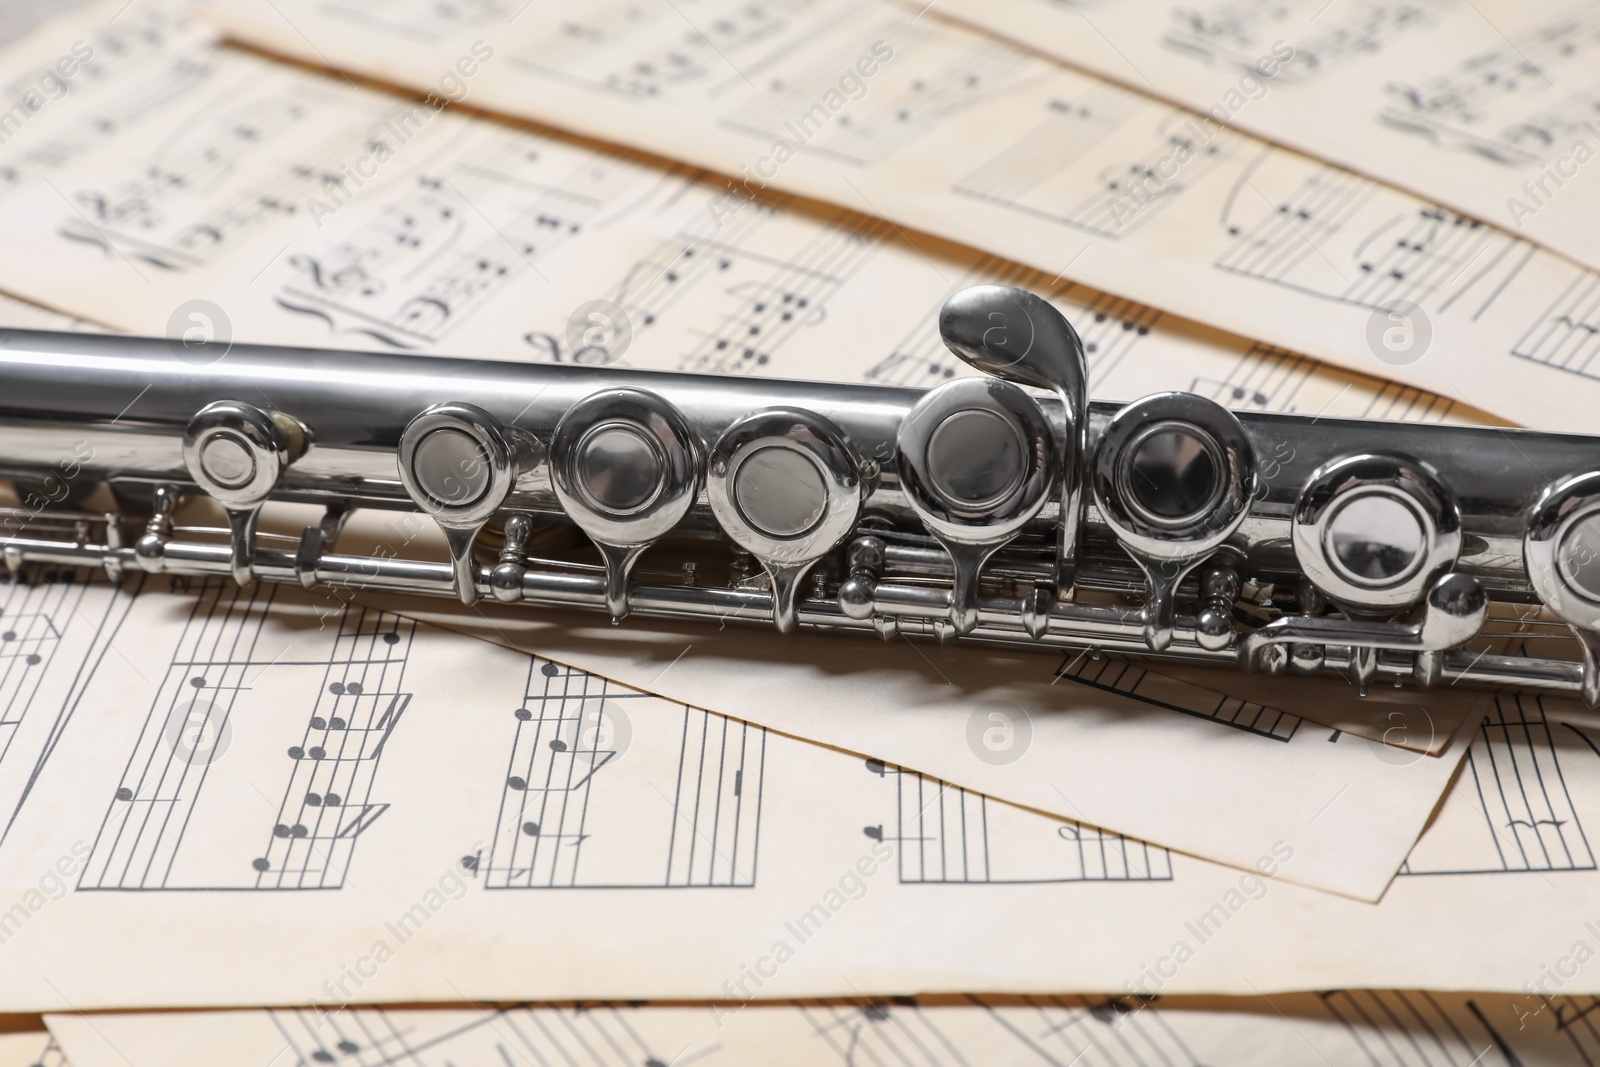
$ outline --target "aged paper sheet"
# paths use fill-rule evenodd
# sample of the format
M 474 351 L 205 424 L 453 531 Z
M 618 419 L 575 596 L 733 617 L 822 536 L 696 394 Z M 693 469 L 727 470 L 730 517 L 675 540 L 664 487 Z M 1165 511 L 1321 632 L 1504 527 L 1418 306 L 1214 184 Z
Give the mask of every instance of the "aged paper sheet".
M 85 331 L 99 329 L 94 324 L 59 313 L 40 306 L 13 298 L 0 293 L 0 327 L 20 329 Z
M 970 371 L 940 345 L 934 323 L 939 304 L 957 288 L 989 280 L 1024 285 L 1053 298 L 1084 336 L 1095 395 L 1125 400 L 1163 389 L 1194 390 L 1234 407 L 1381 418 L 1475 420 L 1482 415 L 1448 398 L 1341 371 L 946 243 L 920 238 L 912 245 L 891 223 L 776 197 L 723 219 L 712 212 L 722 195 L 715 182 L 698 173 L 441 111 L 400 143 L 411 108 L 405 101 L 210 44 L 209 37 L 160 5 L 142 5 L 101 40 L 88 16 L 42 31 L 0 64 L 19 71 L 56 40 L 83 35 L 104 65 L 0 148 L 16 174 L 0 195 L 0 219 L 29 254 L 0 265 L 0 282 L 13 293 L 123 329 L 157 336 L 197 330 L 242 341 L 445 353 L 502 359 L 606 362 L 619 366 L 927 386 Z
M 1382 893 L 1460 760 L 1470 729 L 1461 731 L 1439 758 L 1361 738 L 1174 682 L 1144 684 L 1141 669 L 1072 652 L 1056 657 L 959 645 L 866 642 L 827 635 L 787 635 L 729 627 L 717 633 L 692 624 L 640 619 L 616 628 L 604 620 L 521 611 L 457 611 L 445 603 L 370 598 L 372 603 L 524 650 L 537 650 L 577 667 L 694 705 L 739 715 L 785 733 L 873 755 L 1009 801 L 1099 825 L 1246 869 L 1279 839 L 1297 840 L 1299 861 L 1285 879 L 1370 900 Z M 1429 734 L 1429 715 L 1413 708 L 1398 719 L 1404 733 Z
M 899 227 L 949 238 L 1127 298 L 1363 372 L 1388 376 L 1517 421 L 1552 429 L 1587 430 L 1600 383 L 1591 374 L 1595 274 L 1528 241 L 1343 170 L 1229 130 L 1204 131 L 1190 113 L 900 6 L 844 0 L 753 6 L 729 0 L 623 2 L 584 6 L 487 4 L 470 9 L 239 0 L 211 11 L 232 33 L 283 54 L 494 109 L 705 166 L 728 177 L 706 220 L 723 229 L 746 217 L 750 196 L 767 187 L 879 215 Z M 1134 195 L 1157 167 L 1175 175 L 1143 198 Z
M 725 1007 L 615 1004 L 395 1011 L 361 1009 L 330 1013 L 312 1009 L 146 1015 L 50 1016 L 47 1022 L 77 1067 L 210 1067 L 218 1063 L 306 1067 L 325 1062 L 412 1067 L 496 1067 L 527 1063 L 604 1067 L 643 1064 L 767 1065 L 916 1064 L 922 1067 L 1061 1067 L 1199 1067 L 1204 1064 L 1267 1067 L 1306 1062 L 1346 1067 L 1399 1063 L 1533 1067 L 1590 1067 L 1600 1049 L 1591 1026 L 1594 998 L 1555 997 L 1545 1006 L 1537 998 L 1407 991 L 1342 991 L 1261 998 L 1166 997 L 1144 1004 L 1130 998 L 1068 996 L 807 1002 L 752 1006 L 734 1013 Z
M 1144 92 L 1165 97 L 1223 123 L 1356 170 L 1543 244 L 1592 267 L 1600 267 L 1600 167 L 1590 165 L 1600 154 L 1600 18 L 1591 5 L 1548 0 L 1363 0 L 1334 7 L 1321 0 L 1211 0 L 1196 4 L 1149 0 L 1090 6 L 1041 0 L 941 0 L 935 9 Z
M 37 1032 L 0 1033 L 0 1067 L 69 1067 L 69 1062 L 50 1034 Z
M 1448 799 L 1377 906 L 1296 886 L 1338 826 L 1351 853 L 1388 848 L 1388 824 L 1368 818 L 1361 765 L 1404 776 L 1443 760 L 1313 738 L 1329 755 L 1305 771 L 1343 761 L 1355 784 L 1269 841 L 1242 871 L 1071 820 L 1013 806 L 929 776 L 622 686 L 563 663 L 460 637 L 373 608 L 302 600 L 294 590 L 150 579 L 139 594 L 57 576 L 12 592 L 14 706 L 22 711 L 0 764 L 0 998 L 20 1010 L 623 997 L 694 998 L 1084 990 L 1255 993 L 1377 985 L 1516 991 L 1541 980 L 1561 994 L 1600 990 L 1600 978 L 1574 963 L 1599 879 L 1585 824 L 1600 807 L 1599 733 L 1551 719 L 1540 703 L 1499 701 L 1476 729 Z M 1188 757 L 1223 761 L 1234 737 L 1292 752 L 1292 746 L 1196 720 Z M 1212 805 L 1175 778 L 1155 785 L 1193 820 Z M 1267 775 L 1256 775 L 1255 807 L 1295 809 Z M 1400 821 L 1407 790 L 1389 786 L 1383 818 Z M 1072 795 L 1080 767 L 1055 774 Z

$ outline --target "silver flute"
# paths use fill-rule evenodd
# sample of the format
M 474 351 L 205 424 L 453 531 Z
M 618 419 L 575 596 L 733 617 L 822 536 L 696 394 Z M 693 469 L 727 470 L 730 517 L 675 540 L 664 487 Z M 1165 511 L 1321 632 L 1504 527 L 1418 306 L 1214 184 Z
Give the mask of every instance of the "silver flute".
M 938 319 L 944 343 L 979 373 L 927 390 L 243 345 L 202 347 L 161 339 L 0 330 L 0 476 L 13 481 L 20 503 L 0 516 L 0 546 L 15 581 L 33 564 L 263 580 L 601 611 L 770 623 L 785 633 L 801 628 L 1079 649 L 1279 673 L 1339 673 L 1363 689 L 1381 680 L 1574 692 L 1592 707 L 1600 700 L 1600 437 L 1229 411 L 1200 395 L 1166 391 L 1123 405 L 1089 401 L 1082 344 L 1069 323 L 1042 298 L 1005 286 L 977 286 L 951 297 Z M 442 530 L 450 562 L 335 551 L 346 518 L 358 507 L 423 512 Z M 282 501 L 323 506 L 323 519 L 275 548 L 258 529 L 264 505 Z M 226 509 L 228 528 L 192 530 L 175 525 L 179 502 L 198 493 Z M 80 502 L 104 485 L 116 507 L 88 511 Z

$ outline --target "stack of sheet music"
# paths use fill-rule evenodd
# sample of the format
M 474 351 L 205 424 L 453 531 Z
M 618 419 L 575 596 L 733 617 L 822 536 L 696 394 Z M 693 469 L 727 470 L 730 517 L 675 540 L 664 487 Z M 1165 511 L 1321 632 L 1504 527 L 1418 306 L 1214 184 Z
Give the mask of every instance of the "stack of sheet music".
M 50 1032 L 0 1036 L 0 1063 L 125 1067 L 249 1064 L 1584 1064 L 1600 1063 L 1600 873 L 1589 837 L 1600 821 L 1600 720 L 1559 699 L 1298 686 L 1250 675 L 1148 670 L 1098 657 L 865 644 L 630 619 L 628 625 L 156 576 L 114 584 L 64 572 L 16 574 L 0 590 L 0 1010 L 43 1013 Z M 0 292 L 0 323 L 750 375 L 928 386 L 966 372 L 939 345 L 935 310 L 959 286 L 1000 279 L 1046 294 L 1083 333 L 1097 398 L 1191 389 L 1239 409 L 1589 429 L 1600 392 L 1600 7 L 1505 0 L 1008 0 L 607 0 L 586 4 L 501 0 L 106 0 L 60 16 L 0 51 Z M 359 520 L 350 534 L 416 549 L 434 536 L 421 518 Z

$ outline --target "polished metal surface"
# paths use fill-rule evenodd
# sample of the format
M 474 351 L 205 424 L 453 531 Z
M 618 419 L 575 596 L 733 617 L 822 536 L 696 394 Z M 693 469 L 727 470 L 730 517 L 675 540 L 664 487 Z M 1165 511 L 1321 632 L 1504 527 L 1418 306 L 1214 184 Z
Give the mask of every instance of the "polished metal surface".
M 1344 676 L 1361 684 L 1475 685 L 1570 693 L 1600 705 L 1600 437 L 1227 411 L 1200 396 L 1169 392 L 1126 405 L 1088 402 L 1079 338 L 1049 303 L 1014 289 L 983 285 L 952 296 L 938 322 L 947 345 L 985 376 L 951 381 L 932 391 L 236 345 L 217 363 L 185 364 L 159 339 L 0 330 L 0 476 L 15 481 L 24 504 L 0 515 L 0 544 L 8 568 L 83 567 L 372 589 L 550 607 L 843 630 L 866 636 L 951 639 L 1147 655 L 1162 660 Z M 438 522 L 450 562 L 339 553 L 335 543 L 352 508 L 417 510 Z M 324 514 L 285 549 L 255 535 L 263 511 L 283 503 L 321 504 Z M 221 503 L 227 524 L 213 531 L 178 525 L 179 503 L 196 493 Z M 103 483 L 113 487 L 121 515 L 84 514 L 68 505 Z M 1548 628 L 1525 640 L 1530 616 Z
M 828 500 L 827 474 L 808 456 L 796 449 L 774 445 L 754 450 L 740 461 L 728 480 L 732 487 L 733 511 L 751 530 L 777 542 L 797 537 L 816 528 L 826 511 Z
M 1240 528 L 1255 493 L 1257 473 L 1253 445 L 1235 416 L 1214 402 L 1190 393 L 1154 393 L 1123 408 L 1111 421 L 1096 445 L 1093 468 L 1094 499 L 1104 519 L 1134 556 L 1167 563 L 1194 560 L 1214 550 Z
M 1196 565 L 1234 535 L 1243 522 L 1256 489 L 1256 463 L 1252 444 L 1235 416 L 1212 401 L 1193 394 L 1169 392 L 1150 395 L 1121 409 L 1109 424 L 1095 447 L 1092 484 L 1097 509 L 1127 552 L 1145 574 L 1149 595 L 1142 613 L 1145 638 L 1152 651 L 1163 651 L 1172 643 L 1175 627 L 1175 597 L 1179 585 Z M 1206 632 L 1206 647 L 1225 648 L 1232 633 Z
M 1558 555 L 1564 580 L 1578 595 L 1600 602 L 1600 511 L 1585 515 L 1571 523 L 1559 542 Z
M 1454 565 L 1462 549 L 1461 515 L 1453 494 L 1434 470 L 1417 460 L 1394 454 L 1359 453 L 1335 458 L 1313 472 L 1301 494 L 1294 516 L 1293 543 L 1298 564 L 1321 592 L 1338 605 L 1360 612 L 1386 612 L 1409 607 L 1421 601 L 1435 577 Z
M 707 492 L 714 515 L 732 540 L 764 562 L 780 565 L 808 564 L 822 557 L 855 528 L 863 494 L 857 460 L 842 432 L 819 414 L 797 409 L 778 409 L 755 413 L 725 430 L 712 449 Z
M 992 554 L 1017 536 L 1043 510 L 1058 476 L 1060 451 L 1039 403 L 1021 388 L 1004 380 L 973 378 L 948 382 L 923 395 L 902 419 L 896 441 L 900 482 L 913 511 L 951 555 L 954 579 L 946 613 L 956 635 L 970 633 L 978 624 L 979 577 Z
M 1182 527 L 1191 523 L 1196 515 L 1210 515 L 1221 501 L 1225 487 L 1223 472 L 1226 461 L 1215 438 L 1189 423 L 1164 420 L 1140 430 L 1126 446 L 1127 460 L 1118 469 L 1119 492 L 1129 509 L 1150 525 Z
M 230 431 L 223 431 L 214 435 L 197 449 L 198 465 L 190 470 L 198 482 L 204 481 L 225 491 L 244 487 L 254 480 L 258 468 L 248 443 L 237 434 Z
M 1058 584 L 1071 585 L 1076 567 L 1082 518 L 1085 474 L 1083 468 L 1089 454 L 1089 397 L 1084 345 L 1070 323 L 1050 304 L 1036 295 L 1007 285 L 980 285 L 961 290 L 946 301 L 939 316 L 940 335 L 947 347 L 969 365 L 986 374 L 1015 383 L 1054 392 L 1060 404 L 1061 429 L 1057 436 L 1056 461 L 1062 480 L 1056 526 Z
M 610 388 L 591 394 L 569 408 L 555 427 L 549 452 L 555 494 L 569 518 L 594 540 L 607 568 L 607 605 L 614 620 L 629 613 L 628 576 L 641 552 L 681 523 L 696 499 L 702 480 L 700 446 L 686 419 L 671 402 L 652 392 L 630 388 Z
M 430 431 L 418 440 L 413 453 L 410 469 L 418 486 L 427 497 L 453 508 L 468 507 L 482 498 L 488 489 L 490 481 L 490 458 L 486 450 L 471 434 L 455 428 L 445 427 Z
M 635 423 L 612 420 L 595 425 L 584 433 L 572 450 L 572 473 L 570 484 L 592 511 L 611 516 L 631 516 L 643 510 L 660 497 L 665 487 L 669 461 L 662 446 L 646 428 Z
M 1050 427 L 1037 401 L 1018 386 L 992 379 L 968 378 L 946 383 L 923 395 L 904 416 L 896 441 L 902 486 L 912 508 L 935 535 L 959 543 L 985 543 L 1014 536 L 1042 510 L 1057 474 L 1056 453 Z
M 1382 493 L 1372 493 L 1339 506 L 1329 513 L 1323 547 L 1326 560 L 1346 581 L 1369 587 L 1387 587 L 1402 581 L 1421 567 L 1428 545 L 1428 527 L 1425 519 L 1408 500 Z
M 504 505 L 516 477 L 516 452 L 498 418 L 474 405 L 451 402 L 431 406 L 407 423 L 398 441 L 397 466 L 399 477 L 415 504 L 447 528 L 475 530 Z
M 773 409 L 756 413 L 728 428 L 713 446 L 709 465 L 708 496 L 713 513 L 728 536 L 762 563 L 773 586 L 774 620 L 781 632 L 789 632 L 798 624 L 796 597 L 802 577 L 855 527 L 861 510 L 862 488 L 858 460 L 841 430 L 821 415 L 801 409 Z
M 619 546 L 643 546 L 667 534 L 684 519 L 701 485 L 700 446 L 687 420 L 668 400 L 652 392 L 630 388 L 613 388 L 594 393 L 571 407 L 555 427 L 549 452 L 555 492 L 568 516 L 597 541 Z
M 1600 632 L 1600 589 L 1596 586 L 1600 564 L 1600 470 L 1558 480 L 1547 487 L 1529 511 L 1524 542 L 1524 551 L 1528 576 L 1540 599 L 1565 621 L 1582 630 Z
M 928 439 L 924 454 L 927 486 L 950 508 L 981 512 L 1002 504 L 1015 494 L 1027 475 L 1028 444 L 1019 425 L 992 410 L 973 408 L 954 412 L 935 426 Z
M 210 404 L 195 414 L 185 429 L 182 446 L 185 465 L 197 485 L 229 508 L 256 507 L 268 499 L 294 455 L 290 438 L 270 415 L 251 405 L 227 400 Z
M 1488 596 L 1476 579 L 1456 572 L 1442 576 L 1433 584 L 1415 617 L 1399 624 L 1327 617 L 1284 617 L 1265 624 L 1244 638 L 1240 646 L 1241 659 L 1248 670 L 1266 666 L 1271 670 L 1283 670 L 1284 659 L 1268 667 L 1262 656 L 1270 647 L 1291 643 L 1315 647 L 1344 646 L 1369 650 L 1387 649 L 1421 653 L 1441 652 L 1456 647 L 1476 635 L 1485 622 L 1489 607 Z M 1356 665 L 1357 682 L 1365 689 L 1376 676 L 1376 659 L 1368 656 L 1363 664 L 1359 658 Z M 1417 679 L 1426 682 L 1435 682 L 1439 679 Z

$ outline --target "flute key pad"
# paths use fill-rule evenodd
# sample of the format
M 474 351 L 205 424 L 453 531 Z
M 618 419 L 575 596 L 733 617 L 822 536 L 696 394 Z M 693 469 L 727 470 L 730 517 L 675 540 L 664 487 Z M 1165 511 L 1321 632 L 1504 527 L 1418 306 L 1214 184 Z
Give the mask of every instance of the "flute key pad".
M 811 567 L 852 531 L 860 515 L 863 493 L 858 459 L 842 432 L 827 418 L 800 408 L 778 408 L 757 412 L 728 426 L 711 450 L 707 491 L 713 514 L 732 540 L 759 560 L 773 583 L 773 619 L 781 632 L 791 632 L 797 624 L 798 584 Z
M 970 378 L 951 381 L 924 394 L 901 421 L 896 440 L 901 487 L 912 509 L 949 553 L 953 570 L 948 627 L 957 635 L 970 633 L 979 622 L 979 578 L 990 556 L 1038 516 L 1060 483 L 1060 451 L 1044 413 L 1035 399 L 1009 380 Z
M 1428 465 L 1405 456 L 1375 453 L 1358 453 L 1339 457 L 1314 470 L 1299 495 L 1291 525 L 1291 539 L 1300 568 L 1323 595 L 1345 608 L 1365 612 L 1392 611 L 1420 604 L 1437 577 L 1456 563 L 1462 547 L 1460 512 L 1452 491 Z
M 925 394 L 902 420 L 897 436 L 901 481 L 909 503 L 932 532 L 946 540 L 969 544 L 982 544 L 1011 538 L 1041 511 L 1058 479 L 1057 451 L 1048 422 L 1037 402 L 1020 387 L 999 379 L 971 378 L 948 382 Z
M 611 388 L 584 398 L 567 410 L 555 428 L 550 447 L 552 486 L 562 507 L 600 550 L 606 569 L 606 604 L 614 620 L 629 613 L 628 574 L 643 549 L 672 530 L 688 513 L 698 495 L 702 477 L 699 441 L 681 412 L 658 394 L 631 388 Z
M 1000 504 L 1015 491 L 1026 474 L 1026 442 L 1021 431 L 1013 422 L 988 409 L 969 409 L 955 412 L 938 425 L 929 436 L 926 458 L 930 487 L 952 507 L 967 509 L 980 509 Z
M 648 507 L 662 493 L 667 461 L 663 447 L 644 427 L 631 422 L 609 421 L 595 426 L 585 433 L 574 449 L 572 485 L 592 509 L 617 517 L 633 516 Z
M 809 564 L 827 553 L 854 527 L 861 506 L 862 487 L 856 458 L 842 432 L 827 419 L 809 411 L 785 408 L 761 411 L 736 422 L 721 435 L 712 449 L 707 493 L 714 513 L 728 536 L 760 560 L 777 565 Z
M 433 518 L 444 534 L 450 555 L 454 587 L 461 602 L 470 605 L 478 600 L 478 576 L 472 550 L 479 530 L 508 500 L 516 483 L 520 465 L 528 460 L 524 448 L 518 447 L 501 422 L 489 412 L 473 404 L 448 402 L 434 405 L 413 418 L 402 431 L 398 444 L 398 472 L 406 491 L 418 508 Z
M 428 433 L 417 443 L 412 460 L 412 468 L 417 485 L 436 501 L 451 507 L 469 506 L 481 498 L 488 489 L 490 480 L 490 459 L 484 447 L 467 432 L 451 427 L 442 427 Z
M 1146 644 L 1157 653 L 1167 648 L 1173 639 L 1176 589 L 1188 571 L 1222 546 L 1237 531 L 1248 514 L 1258 478 L 1253 448 L 1238 418 L 1215 402 L 1191 393 L 1169 392 L 1150 395 L 1123 408 L 1113 417 L 1095 451 L 1092 482 L 1096 506 L 1129 555 L 1144 571 L 1150 594 L 1142 611 Z M 1218 626 L 1206 640 L 1225 643 L 1227 634 Z
M 461 403 L 441 403 L 415 416 L 402 432 L 398 445 L 398 471 L 406 490 L 418 507 L 448 529 L 476 530 L 502 506 L 512 490 L 517 475 L 518 453 L 498 419 L 480 407 Z
M 733 481 L 733 501 L 739 513 L 752 529 L 776 540 L 785 540 L 799 537 L 814 528 L 825 514 L 829 499 L 825 473 L 811 457 L 796 449 L 777 446 L 768 446 L 751 451 L 740 465 Z
M 183 455 L 190 475 L 200 487 L 228 508 L 249 508 L 261 505 L 270 495 L 295 454 L 282 426 L 269 414 L 247 403 L 220 400 L 205 407 L 190 420 L 185 432 Z
M 1600 472 L 1588 472 L 1559 479 L 1545 488 L 1530 510 L 1524 537 L 1524 555 L 1530 582 L 1540 599 L 1566 622 L 1585 631 L 1600 632 Z

